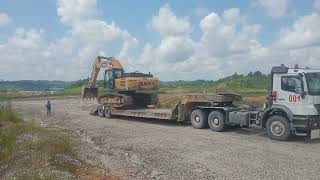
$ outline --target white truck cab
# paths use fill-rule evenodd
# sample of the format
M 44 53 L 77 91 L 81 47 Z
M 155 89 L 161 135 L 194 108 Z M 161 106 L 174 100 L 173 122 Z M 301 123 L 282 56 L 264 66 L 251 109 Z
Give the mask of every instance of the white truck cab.
M 295 68 L 289 68 L 282 65 L 281 66 L 273 67 L 271 74 L 272 78 L 272 86 L 268 104 L 263 117 L 265 119 L 266 125 L 269 135 L 274 136 L 274 139 L 287 139 L 291 133 L 301 136 L 305 136 L 310 135 L 311 139 L 320 138 L 320 70 L 312 70 L 308 68 L 302 69 L 296 65 Z M 269 120 L 271 116 L 277 116 L 273 120 Z M 285 132 L 288 127 L 291 131 Z M 288 135 L 284 134 L 288 132 Z

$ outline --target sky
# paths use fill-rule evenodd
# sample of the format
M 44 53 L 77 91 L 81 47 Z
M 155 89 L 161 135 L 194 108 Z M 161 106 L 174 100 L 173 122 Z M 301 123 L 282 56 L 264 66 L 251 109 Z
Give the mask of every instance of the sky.
M 121 0 L 0 0 L 0 80 L 76 80 L 89 77 L 95 57 L 99 55 L 108 56 L 113 56 L 119 59 L 127 72 L 138 71 L 146 73 L 150 72 L 164 81 L 173 80 L 195 80 L 199 79 L 214 80 L 236 73 L 240 74 L 258 70 L 268 74 L 273 66 L 283 64 L 290 66 L 297 64 L 301 66 L 320 69 L 320 0 L 240 0 L 236 1 L 226 0 L 191 0 L 187 1 L 177 0 L 143 0 L 137 1 Z

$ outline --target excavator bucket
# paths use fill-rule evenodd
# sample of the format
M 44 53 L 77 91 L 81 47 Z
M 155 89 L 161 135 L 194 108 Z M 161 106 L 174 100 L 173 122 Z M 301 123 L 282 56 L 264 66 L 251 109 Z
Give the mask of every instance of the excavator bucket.
M 93 99 L 98 97 L 98 87 L 92 87 L 84 86 L 82 89 L 82 95 L 83 99 Z

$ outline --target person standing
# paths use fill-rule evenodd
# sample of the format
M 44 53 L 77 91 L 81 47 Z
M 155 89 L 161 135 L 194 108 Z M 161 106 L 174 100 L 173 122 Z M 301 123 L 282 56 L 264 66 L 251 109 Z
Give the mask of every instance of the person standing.
M 47 102 L 45 106 L 47 110 L 47 115 L 51 115 L 51 104 L 50 100 L 47 100 Z

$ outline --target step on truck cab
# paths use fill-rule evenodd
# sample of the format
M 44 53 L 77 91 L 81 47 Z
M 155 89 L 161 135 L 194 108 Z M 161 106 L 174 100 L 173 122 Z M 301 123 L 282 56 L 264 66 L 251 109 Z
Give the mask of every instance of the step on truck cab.
M 245 127 L 256 127 L 266 129 L 268 134 L 271 139 L 280 140 L 287 140 L 291 135 L 304 136 L 310 136 L 311 139 L 320 138 L 320 70 L 312 70 L 308 68 L 302 69 L 297 66 L 294 68 L 289 68 L 284 65 L 273 67 L 271 73 L 272 82 L 270 93 L 268 97 L 265 109 L 261 111 L 257 110 L 240 109 L 233 106 L 198 106 L 191 114 L 190 119 L 195 128 L 202 128 L 208 125 L 214 131 L 223 131 L 227 125 L 239 125 Z M 197 123 L 202 123 L 204 126 L 196 126 Z M 203 122 L 207 117 L 207 124 Z M 203 120 L 200 122 L 199 119 Z

